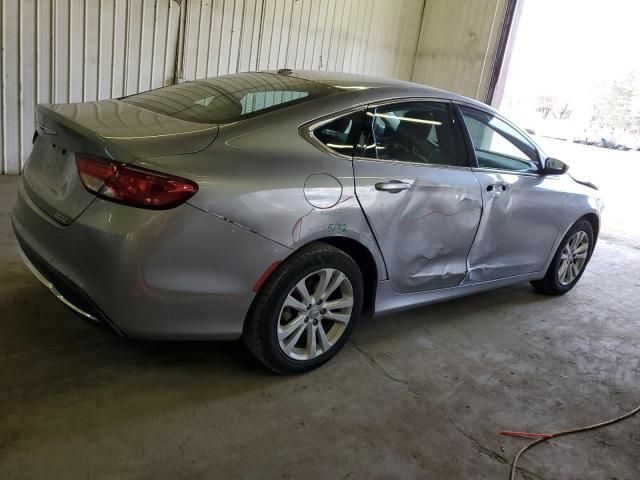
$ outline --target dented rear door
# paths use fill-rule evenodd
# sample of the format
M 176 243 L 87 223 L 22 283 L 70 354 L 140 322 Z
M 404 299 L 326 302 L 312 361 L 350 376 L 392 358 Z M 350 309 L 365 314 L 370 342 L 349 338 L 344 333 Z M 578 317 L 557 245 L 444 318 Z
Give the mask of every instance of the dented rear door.
M 398 102 L 372 107 L 368 110 L 366 126 L 353 162 L 356 193 L 383 253 L 392 288 L 399 293 L 422 291 L 457 286 L 467 274 L 467 256 L 476 234 L 482 211 L 482 197 L 479 183 L 468 165 L 462 141 L 446 101 L 430 101 Z

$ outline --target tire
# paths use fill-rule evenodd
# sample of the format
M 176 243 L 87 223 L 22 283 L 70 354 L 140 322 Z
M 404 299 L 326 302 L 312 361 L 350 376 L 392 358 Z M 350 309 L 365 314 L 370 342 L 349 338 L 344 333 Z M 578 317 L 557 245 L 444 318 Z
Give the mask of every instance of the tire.
M 560 243 L 558 248 L 544 278 L 530 282 L 538 292 L 549 295 L 561 295 L 571 290 L 579 280 L 584 272 L 592 254 L 595 241 L 592 224 L 586 220 L 582 219 L 576 222 L 569 230 Z M 563 267 L 564 259 L 566 257 L 567 249 L 571 250 L 570 242 L 585 235 L 588 242 L 586 249 L 583 263 L 579 263 L 582 258 L 582 249 L 578 249 L 575 255 L 569 263 L 579 269 L 576 275 L 571 271 L 571 267 Z
M 348 340 L 355 324 L 361 316 L 363 297 L 363 281 L 361 273 L 355 261 L 343 251 L 327 244 L 316 242 L 295 253 L 280 265 L 264 284 L 255 298 L 244 325 L 243 339 L 248 348 L 266 367 L 279 374 L 291 374 L 307 372 L 320 366 L 336 355 Z M 329 292 L 336 282 L 336 288 L 325 299 L 321 292 Z M 302 283 L 308 294 L 306 302 L 301 287 Z M 328 286 L 324 291 L 321 285 Z M 340 273 L 345 276 L 342 281 Z

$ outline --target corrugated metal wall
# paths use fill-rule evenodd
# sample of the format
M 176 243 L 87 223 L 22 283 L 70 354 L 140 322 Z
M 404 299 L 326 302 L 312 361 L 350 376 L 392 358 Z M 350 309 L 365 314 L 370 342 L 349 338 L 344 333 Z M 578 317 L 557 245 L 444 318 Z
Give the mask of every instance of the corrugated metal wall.
M 187 4 L 184 47 L 179 77 L 186 80 L 241 71 L 284 68 L 345 71 L 380 75 L 410 80 L 423 5 L 421 0 L 191 0 Z
M 180 81 L 235 72 L 286 67 L 366 73 L 428 83 L 482 98 L 490 67 L 492 45 L 498 33 L 503 0 L 310 0 L 1 0 L 0 21 L 2 52 L 0 64 L 0 149 L 2 173 L 19 173 L 27 158 L 35 125 L 34 110 L 36 103 L 78 102 L 117 97 Z
M 34 110 L 36 103 L 57 103 L 86 101 L 116 97 L 172 83 L 174 79 L 181 6 L 173 0 L 2 0 L 1 23 L 2 33 L 1 87 L 0 150 L 2 157 L 2 173 L 18 173 L 28 156 L 35 125 Z

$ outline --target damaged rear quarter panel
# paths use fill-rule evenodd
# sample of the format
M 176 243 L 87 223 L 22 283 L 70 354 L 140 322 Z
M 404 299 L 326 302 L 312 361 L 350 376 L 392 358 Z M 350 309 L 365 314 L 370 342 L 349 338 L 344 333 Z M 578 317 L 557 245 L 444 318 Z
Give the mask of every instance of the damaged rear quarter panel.
M 373 235 L 355 195 L 353 181 L 353 170 L 350 160 L 328 154 L 315 147 L 296 133 L 305 116 L 296 116 L 292 107 L 286 111 L 290 115 L 269 115 L 269 123 L 259 118 L 221 127 L 216 141 L 205 151 L 189 155 L 179 159 L 167 156 L 155 157 L 137 162 L 140 166 L 155 169 L 194 180 L 199 184 L 198 193 L 188 202 L 196 207 L 294 250 L 314 240 L 338 236 L 351 238 L 364 245 L 372 254 L 376 263 L 379 281 L 386 279 L 386 269 Z M 309 202 L 324 206 L 316 194 L 324 189 L 328 192 L 328 197 L 337 199 L 330 208 L 318 208 Z M 307 195 L 305 196 L 305 182 L 311 178 L 307 185 Z

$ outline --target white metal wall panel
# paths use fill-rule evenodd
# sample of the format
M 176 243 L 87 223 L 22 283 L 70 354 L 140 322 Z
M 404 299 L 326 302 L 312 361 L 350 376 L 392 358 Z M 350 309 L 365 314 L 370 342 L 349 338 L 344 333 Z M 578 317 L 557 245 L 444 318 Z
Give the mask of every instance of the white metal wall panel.
M 37 103 L 53 103 L 76 102 L 117 97 L 174 83 L 181 6 L 176 0 L 0 0 L 1 56 L 0 65 L 1 93 L 0 139 L 1 173 L 19 173 L 28 155 L 35 126 L 34 108 Z
M 413 57 L 419 33 L 423 0 L 189 0 L 186 5 L 187 12 L 184 36 L 184 45 L 179 74 L 181 81 L 241 71 L 287 68 L 341 71 L 372 74 L 409 79 L 413 65 Z
M 33 135 L 34 115 L 37 94 L 36 61 L 36 25 L 32 23 L 23 23 L 23 18 L 36 16 L 36 0 L 25 0 L 20 2 L 20 23 L 19 42 L 23 48 L 18 56 L 20 69 L 18 79 L 20 87 L 19 92 L 19 123 L 17 131 L 11 132 L 18 137 L 16 141 L 20 143 L 20 158 L 27 153 L 26 145 L 31 145 L 31 140 Z M 11 123 L 6 126 L 11 128 Z
M 340 71 L 387 76 L 440 86 L 472 96 L 483 97 L 506 0 L 286 0 L 0 0 L 0 109 L 0 173 L 19 173 L 30 151 L 35 122 L 34 108 L 37 103 L 66 103 L 118 97 L 181 81 L 242 71 L 287 68 Z
M 3 86 L 14 86 L 14 88 L 3 88 L 2 114 L 3 118 L 3 149 L 8 162 L 6 167 L 7 171 L 14 172 L 19 171 L 20 145 L 20 91 L 19 86 L 20 68 L 19 52 L 17 48 L 6 48 L 5 45 L 15 44 L 19 42 L 20 6 L 19 2 L 8 2 L 3 4 L 2 19 L 2 33 L 3 51 L 2 74 Z
M 496 42 L 500 32 L 505 10 L 506 0 L 428 0 L 425 7 L 421 34 L 416 53 L 414 70 L 412 81 L 446 89 L 471 97 L 484 100 L 486 95 L 491 74 Z

